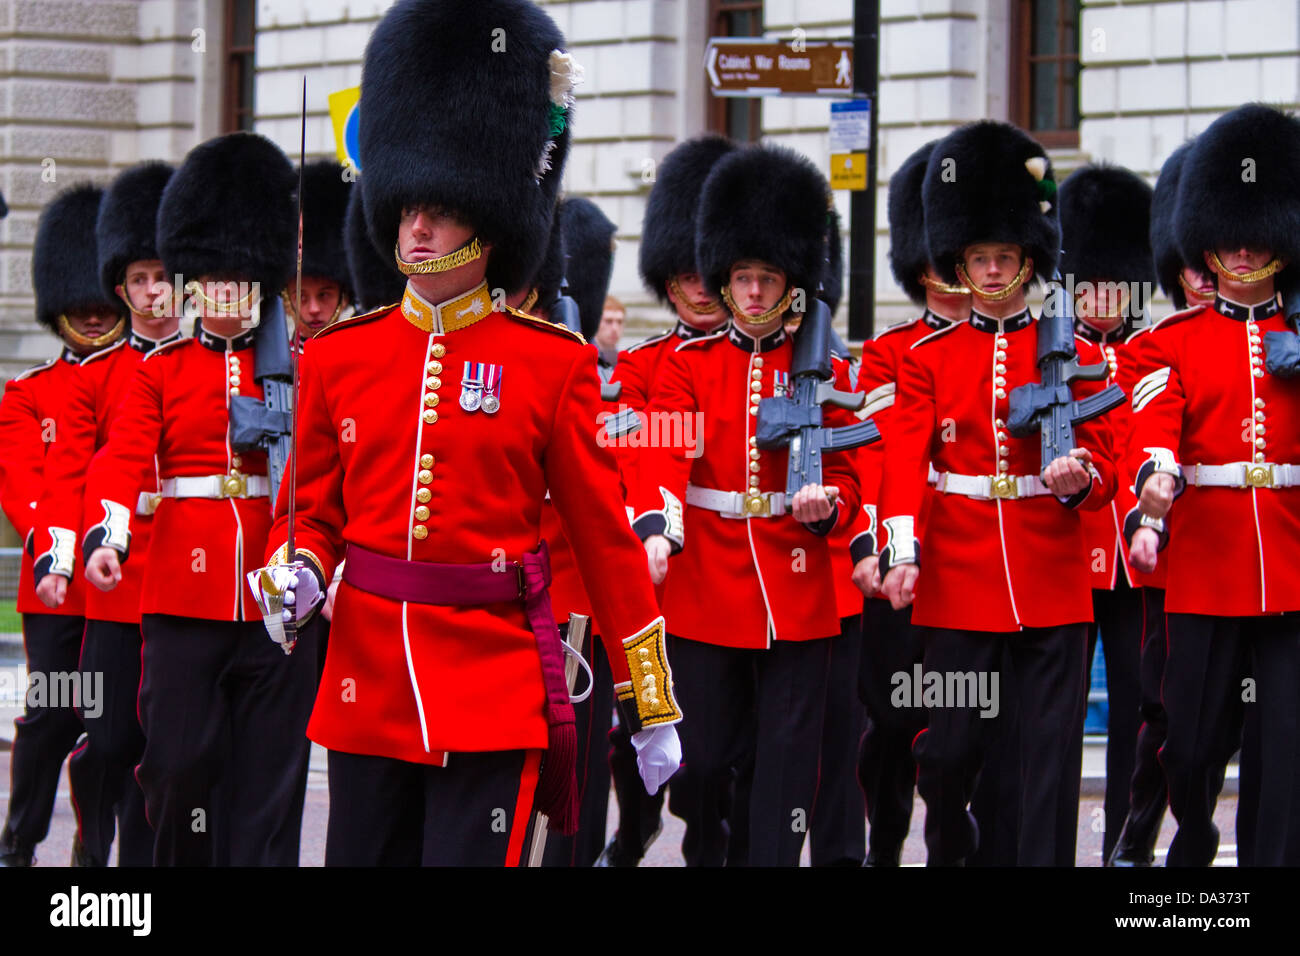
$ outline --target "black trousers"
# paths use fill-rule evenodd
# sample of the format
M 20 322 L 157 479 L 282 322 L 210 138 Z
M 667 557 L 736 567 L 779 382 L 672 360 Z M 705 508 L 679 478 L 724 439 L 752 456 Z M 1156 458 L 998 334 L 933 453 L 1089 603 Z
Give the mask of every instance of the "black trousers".
M 591 867 L 604 847 L 611 774 L 606 743 L 609 737 L 614 705 L 613 679 L 607 656 L 597 635 L 593 633 L 588 635 L 583 653 L 595 677 L 592 692 L 585 701 L 574 704 L 578 748 L 576 765 L 579 794 L 579 824 L 577 833 L 571 836 L 554 833 L 548 834 L 542 865 Z M 581 691 L 586 681 L 585 675 L 580 673 L 576 689 Z M 568 640 L 567 623 L 561 627 L 562 638 Z
M 748 843 L 743 854 L 748 865 L 797 867 L 815 796 L 831 638 L 797 642 L 775 642 L 766 650 L 739 650 L 670 636 L 670 652 L 678 700 L 688 717 L 680 726 L 684 764 L 673 780 L 669 808 L 687 823 L 682 849 L 688 866 L 719 866 L 728 860 L 730 825 L 747 819 Z M 736 804 L 730 822 L 723 816 L 728 792 L 738 778 Z
M 139 712 L 147 743 L 136 775 L 145 794 L 148 817 L 155 830 L 154 861 L 156 865 L 298 865 L 302 807 L 301 790 L 310 750 L 305 731 L 314 699 L 316 656 L 312 629 L 303 629 L 294 652 L 287 656 L 269 638 L 261 621 L 228 622 L 145 614 L 142 623 L 144 643 Z
M 618 823 L 613 839 L 618 859 L 628 861 L 641 859 L 647 842 L 662 828 L 662 811 L 670 783 L 653 795 L 647 792 L 638 770 L 635 750 L 626 727 L 619 723 L 609 731 L 608 765 L 618 811 Z
M 865 709 L 857 692 L 863 641 L 862 614 L 841 618 L 841 636 L 831 642 L 830 658 L 821 746 L 821 765 L 809 839 L 811 865 L 816 866 L 846 865 L 861 866 L 865 855 L 866 823 L 864 795 L 857 778 L 858 755 L 866 721 Z
M 325 862 L 327 866 L 517 866 L 529 850 L 528 834 L 541 751 L 512 751 L 451 754 L 446 767 L 427 766 L 384 757 L 330 751 L 328 768 L 330 803 Z
M 910 674 L 915 663 L 922 660 L 923 652 L 919 635 L 911 625 L 911 608 L 895 611 L 888 601 L 876 598 L 864 601 L 863 625 L 858 690 L 867 718 L 858 758 L 858 781 L 865 797 L 870 855 L 874 861 L 891 862 L 898 860 L 910 827 L 917 768 L 911 751 L 914 738 L 926 727 L 925 708 L 894 705 L 892 676 L 899 672 Z
M 25 653 L 29 684 L 24 715 L 16 720 L 12 751 L 10 795 L 4 829 L 0 836 L 0 849 L 20 849 L 29 853 L 47 836 L 64 759 L 72 752 L 84 728 L 71 700 L 64 692 L 77 674 L 85 621 L 82 617 L 41 614 L 22 615 Z
M 1091 662 L 1096 643 L 1100 638 L 1105 663 L 1108 709 L 1105 792 L 1103 805 L 1104 825 L 1102 860 L 1109 859 L 1128 812 L 1129 791 L 1134 770 L 1137 736 L 1142 714 L 1141 697 L 1140 659 L 1145 620 L 1142 591 L 1129 586 L 1121 574 L 1115 590 L 1093 590 L 1094 623 L 1090 626 L 1087 661 Z M 1090 668 L 1085 667 L 1086 686 L 1090 686 Z
M 1000 682 L 1000 712 L 996 727 L 986 728 L 989 739 L 971 800 L 970 811 L 978 827 L 979 839 L 975 852 L 967 858 L 967 865 L 985 867 L 1016 866 L 1019 855 L 1019 838 L 1021 783 L 1020 719 L 1018 699 L 1012 682 Z M 1072 854 L 1074 845 L 1073 828 L 1077 813 L 1072 817 L 1058 820 L 1067 829 L 1058 835 L 1058 847 L 1069 846 Z M 1000 673 L 1009 674 L 1012 668 L 1010 650 L 1004 648 Z M 1077 761 L 1065 767 L 1067 775 L 1073 771 L 1077 780 L 1081 775 L 1081 767 Z M 1073 865 L 1072 857 L 1063 861 L 1060 865 Z
M 1158 759 L 1158 753 L 1166 738 L 1167 718 L 1160 698 L 1167 650 L 1164 605 L 1164 588 L 1143 587 L 1140 591 L 1143 601 L 1144 623 L 1140 661 L 1140 722 L 1137 734 L 1129 796 L 1129 809 L 1121 840 L 1120 853 L 1126 859 L 1151 859 L 1168 802 L 1168 793 L 1164 770 Z M 1108 836 L 1112 818 L 1108 815 Z
M 98 865 L 106 865 L 116 831 L 118 839 L 118 861 L 120 866 L 149 866 L 153 858 L 154 834 L 146 819 L 144 795 L 133 773 L 144 751 L 144 737 L 136 710 L 140 682 L 142 638 L 139 624 L 92 620 L 86 622 L 79 669 L 101 689 L 94 707 L 81 708 L 87 737 L 69 760 L 69 775 L 76 798 L 78 833 L 85 854 Z
M 1075 823 L 1061 820 L 1071 806 L 1077 819 L 1079 777 L 1066 771 L 1079 762 L 1082 740 L 1084 655 L 1086 650 L 1086 625 L 1079 624 L 1002 634 L 930 628 L 920 628 L 924 650 L 924 672 L 941 675 L 946 685 L 951 674 L 986 675 L 987 688 L 992 691 L 992 675 L 998 674 L 998 716 L 981 718 L 981 708 L 949 699 L 941 706 L 927 706 L 928 728 L 918 736 L 913 751 L 918 767 L 918 788 L 927 805 L 926 842 L 931 865 L 961 863 L 976 851 L 980 832 L 969 806 L 990 737 L 1002 717 L 999 699 L 1003 683 L 1009 683 L 1020 707 L 1019 748 L 1020 810 L 1018 864 L 1023 865 L 1055 865 L 1072 858 Z M 1009 650 L 1011 667 L 1008 673 L 999 674 L 1004 655 Z
M 1300 826 L 1297 821 L 1300 755 L 1300 614 L 1238 618 L 1168 613 L 1168 649 L 1162 699 L 1168 718 L 1168 734 L 1159 756 L 1167 774 L 1170 808 L 1180 825 L 1168 853 L 1169 866 L 1209 866 L 1217 853 L 1220 836 L 1212 818 L 1227 762 L 1241 741 L 1246 708 L 1256 709 L 1249 746 L 1242 750 L 1242 784 L 1256 792 L 1246 797 L 1255 812 L 1246 834 L 1254 833 L 1247 859 L 1255 865 L 1295 865 L 1300 862 Z

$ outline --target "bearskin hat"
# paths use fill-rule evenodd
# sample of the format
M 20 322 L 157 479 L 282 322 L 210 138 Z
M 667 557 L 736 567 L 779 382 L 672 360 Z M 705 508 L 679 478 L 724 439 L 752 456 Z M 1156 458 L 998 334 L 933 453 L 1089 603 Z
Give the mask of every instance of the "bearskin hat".
M 709 134 L 680 143 L 659 164 L 645 210 L 639 254 L 639 272 L 644 283 L 662 303 L 671 307 L 667 295 L 667 283 L 673 276 L 697 272 L 695 241 L 696 218 L 704 182 L 717 162 L 737 149 L 736 144 L 721 136 Z
M 705 286 L 716 295 L 728 282 L 732 264 L 743 259 L 761 260 L 785 272 L 789 286 L 814 294 L 826 271 L 827 235 L 831 220 L 831 194 L 827 179 L 807 157 L 782 146 L 754 145 L 735 150 L 716 163 L 703 188 L 696 225 L 696 258 Z
M 378 24 L 366 48 L 363 69 L 359 135 L 367 220 L 372 240 L 379 250 L 394 250 L 402 208 L 413 205 L 442 207 L 467 220 L 483 243 L 492 245 L 486 277 L 491 286 L 513 291 L 525 287 L 541 262 L 555 207 L 571 131 L 574 82 L 581 71 L 563 50 L 565 39 L 550 17 L 527 0 L 399 0 Z
M 1133 283 L 1149 283 L 1155 280 L 1150 237 L 1152 188 L 1140 177 L 1123 167 L 1089 164 L 1071 173 L 1059 187 L 1059 207 L 1062 238 L 1061 271 L 1063 275 L 1073 275 L 1076 281 L 1117 281 Z
M 828 306 L 833 315 L 841 301 L 843 290 L 843 248 L 841 232 L 841 221 L 837 210 L 832 205 L 828 211 L 826 255 L 822 277 L 822 287 L 818 295 Z
M 1300 122 L 1277 109 L 1257 103 L 1241 106 L 1217 118 L 1196 140 L 1182 167 L 1174 216 L 1174 229 L 1184 260 L 1194 265 L 1204 262 L 1203 251 L 1224 247 L 1267 247 L 1278 257 L 1293 263 L 1300 255 Z
M 559 211 L 565 257 L 565 274 L 570 295 L 578 305 L 583 335 L 590 341 L 598 330 L 612 275 L 616 227 L 593 201 L 582 197 L 567 197 L 561 201 Z
M 295 272 L 297 236 L 296 177 L 291 163 L 277 145 L 259 134 L 236 132 L 213 138 L 192 149 L 165 188 L 157 215 L 158 250 L 169 274 L 182 276 L 186 282 L 204 275 L 218 274 L 241 277 L 260 283 L 264 299 L 273 297 L 283 290 Z
M 96 242 L 96 223 L 103 195 L 102 188 L 87 183 L 73 186 L 63 191 L 47 204 L 39 217 L 32 255 L 32 275 L 38 321 L 57 333 L 57 319 L 62 314 L 85 308 L 107 309 L 120 316 L 126 312 L 123 302 L 115 295 L 107 295 L 100 283 Z
M 302 172 L 303 194 L 303 275 L 327 278 L 338 283 L 351 301 L 352 297 L 351 278 L 344 243 L 344 228 L 350 195 L 354 191 L 351 181 L 344 178 L 344 167 L 335 160 L 318 160 L 307 164 Z
M 1044 147 L 1020 130 L 1003 122 L 980 121 L 959 128 L 937 143 L 930 154 L 922 187 L 923 213 L 929 259 L 944 282 L 957 282 L 955 268 L 965 248 L 976 243 L 997 242 L 1018 244 L 1033 261 L 1034 273 L 1031 281 L 1050 278 L 1056 267 L 1060 246 L 1054 175 Z
M 1177 148 L 1166 160 L 1162 167 L 1153 191 L 1150 224 L 1150 239 L 1155 267 L 1160 285 L 1179 311 L 1187 307 L 1186 293 L 1178 279 L 1185 264 L 1174 229 L 1175 214 L 1178 191 L 1183 166 L 1194 142 L 1190 140 Z M 1197 259 L 1196 269 L 1203 271 L 1203 259 Z
M 901 286 L 910 300 L 919 305 L 925 305 L 926 291 L 919 279 L 929 265 L 922 201 L 922 186 L 929 158 L 938 140 L 934 140 L 924 145 L 910 155 L 890 177 L 888 189 L 889 259 L 891 270 L 896 282 Z
M 171 165 L 156 160 L 131 167 L 119 174 L 105 192 L 101 201 L 95 231 L 98 256 L 98 276 L 104 295 L 117 300 L 116 287 L 123 282 L 126 267 L 132 262 L 159 259 L 157 236 L 157 215 L 163 192 L 174 172 Z
M 565 272 L 565 232 L 559 211 L 556 212 L 542 262 L 532 280 L 531 288 L 537 292 L 537 297 L 532 307 L 535 312 L 549 314 L 559 296 Z
M 363 205 L 363 189 L 353 187 L 349 192 L 344 236 L 350 281 L 358 311 L 369 311 L 402 301 L 407 278 L 397 269 L 392 255 L 380 255 L 370 240 Z

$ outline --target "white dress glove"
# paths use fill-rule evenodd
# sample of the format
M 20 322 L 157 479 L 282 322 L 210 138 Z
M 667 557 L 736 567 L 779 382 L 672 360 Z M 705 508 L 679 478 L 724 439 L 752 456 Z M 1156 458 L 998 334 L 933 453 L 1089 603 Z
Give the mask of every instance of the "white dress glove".
M 674 725 L 669 724 L 647 728 L 631 735 L 631 741 L 637 753 L 638 770 L 649 794 L 654 795 L 680 767 L 682 754 L 680 741 Z
M 286 642 L 284 626 L 294 620 L 300 626 L 306 622 L 325 597 L 314 572 L 302 565 L 297 563 L 263 568 L 248 574 L 250 587 L 262 612 L 265 626 L 272 640 L 283 647 L 287 654 L 293 645 Z

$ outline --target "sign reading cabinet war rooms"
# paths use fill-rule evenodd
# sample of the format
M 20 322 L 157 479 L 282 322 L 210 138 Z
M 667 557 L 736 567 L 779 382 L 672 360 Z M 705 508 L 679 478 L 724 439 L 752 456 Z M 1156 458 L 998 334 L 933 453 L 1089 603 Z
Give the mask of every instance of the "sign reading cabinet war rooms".
M 706 71 L 713 95 L 750 97 L 770 95 L 847 96 L 853 91 L 853 43 L 848 41 L 803 40 L 791 41 L 716 37 L 710 39 L 706 55 Z

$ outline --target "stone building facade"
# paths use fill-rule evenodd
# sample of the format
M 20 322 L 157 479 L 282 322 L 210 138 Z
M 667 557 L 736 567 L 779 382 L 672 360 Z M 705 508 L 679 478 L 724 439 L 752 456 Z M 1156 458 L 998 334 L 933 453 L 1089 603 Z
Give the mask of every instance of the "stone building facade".
M 255 32 L 248 59 L 251 80 L 240 95 L 247 115 L 241 121 L 296 153 L 301 78 L 308 81 L 307 150 L 312 157 L 335 153 L 327 94 L 359 83 L 361 52 L 387 0 L 0 0 L 0 186 L 14 211 L 0 226 L 0 372 L 9 373 L 52 352 L 56 344 L 31 324 L 30 245 L 38 209 L 61 186 L 82 177 L 100 180 L 140 158 L 180 159 L 192 144 L 231 126 L 229 36 L 243 16 Z M 877 328 L 911 312 L 888 274 L 884 194 L 890 172 L 916 147 L 966 121 L 987 117 L 1032 124 L 1041 112 L 1053 127 L 1051 96 L 1038 81 L 1043 51 L 1054 42 L 1075 62 L 1068 77 L 1056 76 L 1056 131 L 1043 136 L 1062 174 L 1087 159 L 1114 161 L 1153 176 L 1166 154 L 1225 109 L 1256 98 L 1293 108 L 1300 104 L 1300 5 L 1285 0 L 881 0 L 876 282 Z M 771 38 L 849 37 L 853 0 L 543 0 L 586 69 L 566 178 L 567 191 L 592 196 L 619 227 L 613 293 L 630 305 L 632 337 L 665 320 L 636 279 L 636 256 L 641 217 L 656 163 L 681 139 L 706 130 L 719 111 L 708 95 L 703 59 L 707 38 L 727 22 Z M 827 168 L 829 100 L 768 98 L 753 110 L 752 131 L 801 150 Z M 848 212 L 848 193 L 836 193 L 842 216 Z

